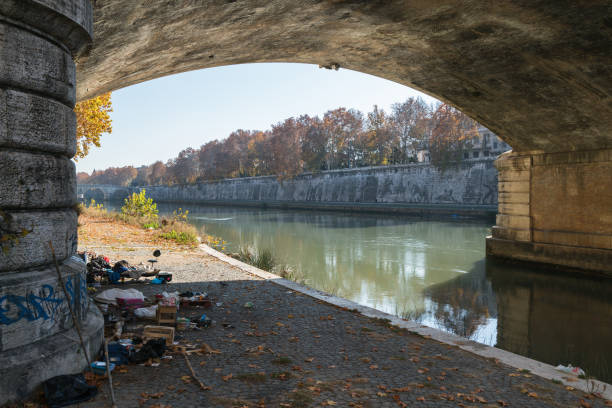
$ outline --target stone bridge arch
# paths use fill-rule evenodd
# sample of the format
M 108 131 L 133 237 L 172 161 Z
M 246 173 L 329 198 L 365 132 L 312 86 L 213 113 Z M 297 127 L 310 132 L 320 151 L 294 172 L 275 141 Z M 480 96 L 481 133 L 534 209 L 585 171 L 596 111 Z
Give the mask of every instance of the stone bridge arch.
M 379 76 L 420 90 L 455 106 L 489 128 L 515 149 L 496 162 L 500 173 L 497 225 L 488 244 L 490 255 L 563 265 L 567 267 L 612 270 L 612 234 L 612 125 L 612 5 L 606 0 L 592 0 L 587 5 L 574 2 L 485 2 L 473 0 L 395 1 L 300 1 L 208 2 L 199 6 L 188 0 L 172 2 L 154 1 L 147 8 L 122 0 L 96 2 L 93 47 L 79 59 L 77 67 L 77 98 L 81 99 L 162 76 L 202 68 L 254 62 L 289 62 L 312 63 L 329 68 L 346 68 Z
M 153 1 L 145 8 L 135 2 L 109 0 L 96 3 L 93 47 L 77 61 L 77 99 L 85 99 L 98 94 L 167 75 L 203 68 L 254 62 L 295 62 L 350 69 L 378 76 L 415 88 L 454 105 L 495 132 L 518 151 L 572 151 L 612 147 L 610 103 L 612 57 L 608 51 L 612 34 L 612 6 L 606 0 L 595 0 L 584 6 L 571 2 L 490 2 L 455 0 L 436 0 L 429 2 L 383 1 L 263 1 L 209 2 L 199 5 L 189 0 L 178 0 L 173 2 Z
M 608 0 L 574 1 L 524 1 L 484 2 L 479 0 L 379 1 L 349 0 L 240 0 L 236 1 L 150 0 L 143 2 L 123 0 L 1 0 L 0 5 L 0 206 L 10 217 L 11 228 L 33 230 L 6 252 L 0 250 L 0 298 L 20 299 L 55 281 L 52 258 L 46 242 L 51 239 L 65 275 L 81 288 L 84 264 L 76 258 L 76 177 L 72 158 L 75 152 L 75 123 L 73 109 L 75 101 L 166 75 L 208 67 L 251 62 L 299 62 L 351 69 L 380 76 L 415 88 L 450 103 L 491 129 L 516 149 L 499 159 L 499 216 L 486 250 L 498 256 L 612 273 L 612 54 L 612 6 Z M 0 366 L 12 374 L 0 376 L 0 404 L 23 395 L 57 371 L 75 372 L 84 367 L 84 359 L 76 353 L 75 335 L 66 310 L 59 308 L 52 321 L 28 320 L 14 314 L 0 321 Z M 78 315 L 91 351 L 98 349 L 102 326 L 100 314 L 83 301 Z M 46 361 L 36 363 L 39 350 L 45 350 Z
M 107 200 L 107 197 L 105 193 L 102 189 L 98 188 L 92 188 L 88 190 L 84 193 L 85 204 L 89 204 L 90 203 L 92 199 L 99 203 L 103 203 L 102 202 Z

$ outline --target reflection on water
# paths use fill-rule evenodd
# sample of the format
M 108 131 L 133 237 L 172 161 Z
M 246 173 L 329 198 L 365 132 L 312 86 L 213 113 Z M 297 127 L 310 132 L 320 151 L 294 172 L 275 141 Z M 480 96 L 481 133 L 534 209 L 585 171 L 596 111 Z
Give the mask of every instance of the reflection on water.
M 579 366 L 603 381 L 612 382 L 612 281 L 570 276 L 496 263 L 484 258 L 484 238 L 491 225 L 482 222 L 422 220 L 405 217 L 280 210 L 269 210 L 185 205 L 190 211 L 191 223 L 228 242 L 227 251 L 237 251 L 240 246 L 272 249 L 278 259 L 302 271 L 308 285 L 399 316 L 555 365 L 559 364 Z M 160 206 L 161 212 L 171 213 L 178 205 Z
M 487 262 L 487 278 L 492 284 L 497 301 L 498 318 L 497 333 L 497 347 L 553 364 L 561 363 L 565 365 L 569 363 L 583 367 L 588 374 L 607 382 L 612 382 L 612 281 L 608 279 L 597 279 L 571 275 L 563 275 L 553 272 L 531 271 L 520 267 Z

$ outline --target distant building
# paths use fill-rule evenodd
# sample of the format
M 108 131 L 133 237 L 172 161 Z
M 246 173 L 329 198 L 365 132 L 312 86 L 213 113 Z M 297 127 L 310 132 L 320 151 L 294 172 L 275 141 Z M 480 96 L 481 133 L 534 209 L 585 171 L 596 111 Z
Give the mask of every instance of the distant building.
M 495 158 L 502 153 L 511 149 L 511 147 L 492 132 L 484 126 L 478 125 L 478 135 L 473 137 L 470 142 L 470 146 L 468 150 L 464 152 L 463 160 L 473 160 L 485 158 Z M 426 163 L 430 161 L 430 153 L 426 142 L 421 142 L 415 149 L 415 154 L 417 162 L 422 163 Z
M 509 145 L 503 141 L 496 135 L 484 126 L 478 126 L 478 136 L 474 136 L 471 141 L 471 149 L 464 153 L 464 159 L 468 160 L 499 156 L 502 153 L 511 149 Z

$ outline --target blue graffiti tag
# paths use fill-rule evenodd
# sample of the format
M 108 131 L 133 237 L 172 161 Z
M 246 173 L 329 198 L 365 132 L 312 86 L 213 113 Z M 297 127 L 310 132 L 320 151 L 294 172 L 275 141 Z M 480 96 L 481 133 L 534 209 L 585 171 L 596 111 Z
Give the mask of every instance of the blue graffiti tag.
M 30 293 L 24 296 L 8 294 L 0 298 L 0 325 L 10 325 L 22 320 L 35 321 L 41 319 L 45 321 L 55 317 L 58 310 L 65 301 L 65 298 L 59 298 L 55 297 L 55 289 L 50 285 L 43 285 L 40 292 L 40 296 Z

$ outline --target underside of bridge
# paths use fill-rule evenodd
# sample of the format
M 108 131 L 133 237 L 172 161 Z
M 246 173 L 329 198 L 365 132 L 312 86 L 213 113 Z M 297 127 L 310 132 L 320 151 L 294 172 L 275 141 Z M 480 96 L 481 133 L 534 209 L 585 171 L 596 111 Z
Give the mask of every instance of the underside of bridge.
M 54 280 L 48 241 L 52 241 L 66 277 L 73 279 L 73 289 L 81 287 L 84 265 L 73 257 L 76 248 L 75 171 L 71 160 L 75 150 L 75 119 L 72 110 L 75 101 L 162 76 L 201 68 L 252 62 L 302 62 L 345 68 L 377 75 L 415 88 L 454 105 L 495 132 L 515 149 L 496 161 L 500 172 L 499 213 L 492 237 L 487 240 L 487 252 L 495 256 L 612 273 L 612 27 L 612 6 L 608 0 L 511 0 L 500 2 L 445 0 L 384 1 L 302 0 L 174 0 L 64 0 L 2 0 L 0 6 L 0 200 L 2 234 L 28 230 L 27 236 L 11 241 L 0 254 L 0 367 L 16 375 L 1 375 L 0 404 L 23 395 L 38 382 L 26 373 L 37 372 L 39 381 L 61 368 L 79 370 L 85 360 L 68 355 L 59 345 L 48 353 L 50 360 L 37 364 L 39 351 L 73 328 L 63 299 Z M 94 348 L 101 324 L 98 315 L 81 302 L 79 315 Z

